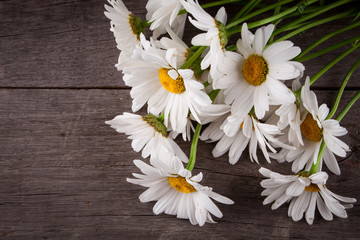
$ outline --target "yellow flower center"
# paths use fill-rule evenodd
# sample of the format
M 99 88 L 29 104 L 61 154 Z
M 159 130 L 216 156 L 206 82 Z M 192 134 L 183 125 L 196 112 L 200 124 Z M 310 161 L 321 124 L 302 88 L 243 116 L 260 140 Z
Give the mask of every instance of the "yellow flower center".
M 242 72 L 245 79 L 250 85 L 258 86 L 262 84 L 266 79 L 266 77 L 268 73 L 268 65 L 266 61 L 262 56 L 256 55 L 250 55 L 245 61 L 242 68 Z
M 189 193 L 196 192 L 196 190 L 192 185 L 188 183 L 184 177 L 179 176 L 177 177 L 168 177 L 169 184 L 170 184 L 172 188 L 173 188 L 179 192 L 188 194 Z
M 172 69 L 160 68 L 159 71 L 159 78 L 162 85 L 167 91 L 177 94 L 181 94 L 182 93 L 186 90 L 185 87 L 183 79 L 180 75 L 175 79 L 171 78 L 168 74 L 168 71 Z
M 319 192 L 320 191 L 319 187 L 315 184 L 313 184 L 311 183 L 310 185 L 305 187 L 305 191 L 312 192 Z
M 323 137 L 323 129 L 319 127 L 316 121 L 315 121 L 310 113 L 308 113 L 305 119 L 300 126 L 302 134 L 309 140 L 313 141 L 314 142 L 320 142 Z

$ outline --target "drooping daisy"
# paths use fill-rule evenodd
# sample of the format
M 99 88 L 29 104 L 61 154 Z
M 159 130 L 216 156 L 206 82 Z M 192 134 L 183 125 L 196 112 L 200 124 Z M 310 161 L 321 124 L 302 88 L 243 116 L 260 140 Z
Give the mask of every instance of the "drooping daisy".
M 169 164 L 161 160 L 153 162 L 153 167 L 140 160 L 134 160 L 134 164 L 140 169 L 143 174 L 132 174 L 138 179 L 127 179 L 128 182 L 149 188 L 139 196 L 141 202 L 157 201 L 153 208 L 153 212 L 156 214 L 166 213 L 164 214 L 175 215 L 179 218 L 184 219 L 189 219 L 192 224 L 202 226 L 206 222 L 214 223 L 210 213 L 219 218 L 223 216 L 218 207 L 214 204 L 210 198 L 225 204 L 233 204 L 233 201 L 212 191 L 212 188 L 203 186 L 198 183 L 202 180 L 202 173 L 192 176 L 190 171 L 184 168 L 179 158 L 172 157 Z
M 211 100 L 206 93 L 201 90 L 205 87 L 201 83 L 193 79 L 193 71 L 189 69 L 177 69 L 177 50 L 173 48 L 166 50 L 167 51 L 154 47 L 148 40 L 147 42 L 142 34 L 141 39 L 143 49 L 138 48 L 134 50 L 133 58 L 137 60 L 130 66 L 124 67 L 123 71 L 124 75 L 123 79 L 127 85 L 132 87 L 130 93 L 133 99 L 132 110 L 137 111 L 146 103 L 148 103 L 148 111 L 156 115 L 160 115 L 164 112 L 164 124 L 168 127 L 171 123 L 171 129 L 179 133 L 183 133 L 186 129 L 189 110 L 196 120 L 200 121 L 196 114 L 198 106 L 207 106 L 211 104 Z
M 153 30 L 153 37 L 156 38 L 160 35 L 166 32 L 166 28 L 167 26 L 171 27 L 175 31 L 178 36 L 182 37 L 183 35 L 185 24 L 187 14 L 178 15 L 179 11 L 183 9 L 182 5 L 179 0 L 169 0 L 165 1 L 161 0 L 149 0 L 146 5 L 147 12 L 146 19 L 151 23 L 150 30 Z
M 266 197 L 263 203 L 265 205 L 274 202 L 271 207 L 272 210 L 276 209 L 286 202 L 290 202 L 288 213 L 288 217 L 292 217 L 293 221 L 298 221 L 302 219 L 305 212 L 305 218 L 308 224 L 312 224 L 314 220 L 316 205 L 323 219 L 330 221 L 333 219 L 333 214 L 341 218 L 347 218 L 346 208 L 350 208 L 354 205 L 340 203 L 339 201 L 346 203 L 355 203 L 357 199 L 340 196 L 327 189 L 325 185 L 328 178 L 327 172 L 320 172 L 313 174 L 304 171 L 294 175 L 283 175 L 269 170 L 265 168 L 260 168 L 259 171 L 265 177 L 269 178 L 261 182 L 261 186 L 266 189 L 260 194 Z
M 143 23 L 140 18 L 132 14 L 126 7 L 122 0 L 107 0 L 112 6 L 105 5 L 105 9 L 108 10 L 104 12 L 105 16 L 110 19 L 111 28 L 110 29 L 114 34 L 118 49 L 122 51 L 126 51 L 131 52 L 135 47 L 140 45 L 140 34 L 144 32 L 144 27 Z
M 232 103 L 232 112 L 240 117 L 245 117 L 254 106 L 256 116 L 260 119 L 264 118 L 265 112 L 269 110 L 269 101 L 271 100 L 279 104 L 292 104 L 295 100 L 294 94 L 286 86 L 282 81 L 297 78 L 301 73 L 298 67 L 302 64 L 289 61 L 300 53 L 300 47 L 294 47 L 292 42 L 288 41 L 282 41 L 271 45 L 266 48 L 265 47 L 274 29 L 274 25 L 270 25 L 257 29 L 254 36 L 248 29 L 245 22 L 242 27 L 241 38 L 237 41 L 237 46 L 239 54 L 232 52 L 226 54 L 226 59 L 222 61 L 224 63 L 219 65 L 221 71 L 227 74 L 219 79 L 214 79 L 214 88 L 225 89 L 226 101 L 227 105 Z
M 196 1 L 192 0 L 184 1 L 186 0 L 181 0 L 181 2 L 184 7 L 196 20 L 189 17 L 190 22 L 196 27 L 201 30 L 206 31 L 206 33 L 202 33 L 197 35 L 192 39 L 191 43 L 195 46 L 208 46 L 210 47 L 207 53 L 204 57 L 201 63 L 201 69 L 206 69 L 211 65 L 210 72 L 211 76 L 215 79 L 219 78 L 223 74 L 218 70 L 218 65 L 224 57 L 225 51 L 225 47 L 227 43 L 227 36 L 225 31 L 224 24 L 226 24 L 227 16 L 224 7 L 220 8 L 215 17 L 216 18 L 211 17 L 200 5 L 197 0 Z
M 177 156 L 181 159 L 187 163 L 188 159 L 184 153 L 176 143 L 170 138 L 168 136 L 166 127 L 157 119 L 154 115 L 150 114 L 143 116 L 125 112 L 123 115 L 118 115 L 113 119 L 104 123 L 108 124 L 118 132 L 123 133 L 130 136 L 128 138 L 132 140 L 132 148 L 137 152 L 142 151 L 142 157 L 145 158 L 151 156 L 151 159 L 164 158 L 168 157 L 170 155 L 168 154 Z
M 336 137 L 347 134 L 347 130 L 343 127 L 341 127 L 338 121 L 334 119 L 326 119 L 330 109 L 324 104 L 318 107 L 317 97 L 313 91 L 310 91 L 310 82 L 308 76 L 302 89 L 301 94 L 302 103 L 307 112 L 305 119 L 301 123 L 300 127 L 304 142 L 304 145 L 296 149 L 290 151 L 286 150 L 281 152 L 279 158 L 284 157 L 288 162 L 293 162 L 292 169 L 293 172 L 300 172 L 305 166 L 305 170 L 310 170 L 311 166 L 317 162 L 318 155 L 322 140 L 326 145 L 322 158 L 329 170 L 338 175 L 340 174 L 340 169 L 334 154 L 335 154 L 341 157 L 346 157 L 346 151 L 350 151 L 348 145 L 347 145 Z
M 221 125 L 219 121 L 213 122 L 203 133 L 200 139 L 203 140 L 219 141 L 216 145 L 212 152 L 214 157 L 218 157 L 229 151 L 229 163 L 234 164 L 238 161 L 247 145 L 249 144 L 249 153 L 251 161 L 254 161 L 258 163 L 257 150 L 258 143 L 260 148 L 261 149 L 266 160 L 270 162 L 269 154 L 266 148 L 269 148 L 271 152 L 276 153 L 276 150 L 271 146 L 269 142 L 285 148 L 291 148 L 291 147 L 281 143 L 273 136 L 281 133 L 277 126 L 259 122 L 256 118 L 250 114 L 241 119 L 236 116 L 231 114 L 232 115 L 227 116 L 225 120 Z

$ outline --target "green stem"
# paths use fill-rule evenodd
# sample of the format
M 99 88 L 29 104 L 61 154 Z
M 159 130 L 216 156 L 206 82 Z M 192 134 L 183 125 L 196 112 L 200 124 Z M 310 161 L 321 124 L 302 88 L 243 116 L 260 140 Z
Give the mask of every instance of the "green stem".
M 311 14 L 298 18 L 298 19 L 287 24 L 275 31 L 274 30 L 274 35 L 276 35 L 280 33 L 285 31 L 293 25 L 296 25 L 300 23 L 309 19 L 311 19 L 325 12 L 342 5 L 350 2 L 354 0 L 344 0 L 342 1 L 337 1 L 334 3 L 327 6 L 321 8 L 317 11 Z
M 313 174 L 318 172 L 318 168 L 322 160 L 322 156 L 325 149 L 326 144 L 324 143 L 326 142 L 322 141 L 320 147 L 317 159 L 317 162 L 311 166 L 310 173 Z
M 343 53 L 337 57 L 324 67 L 316 74 L 310 79 L 310 85 L 311 85 L 322 75 L 333 66 L 343 58 L 349 54 L 353 51 L 360 46 L 360 42 L 358 43 Z M 295 96 L 299 96 L 301 93 L 301 89 L 303 88 L 299 88 L 295 93 L 294 92 Z
M 281 9 L 281 6 L 277 6 L 274 11 L 274 15 L 273 13 L 274 17 L 276 15 L 280 12 Z M 283 19 L 278 19 L 278 20 L 273 22 L 273 23 L 275 26 L 276 27 L 282 20 Z M 272 43 L 274 39 L 274 35 L 272 34 L 267 44 L 268 44 Z M 279 3 L 279 0 L 278 1 Z
M 347 26 L 339 29 L 331 33 L 324 36 L 314 43 L 301 52 L 302 53 L 295 58 L 298 59 L 305 55 L 306 54 L 314 48 L 328 39 L 336 35 L 351 29 L 356 27 L 359 26 L 360 26 L 360 21 L 356 21 L 358 22 L 354 22 L 354 23 Z
M 297 10 L 300 4 L 296 5 L 295 6 L 288 9 L 279 13 L 276 15 L 260 20 L 253 22 L 248 24 L 248 28 L 250 29 L 256 27 L 267 24 L 268 23 L 275 21 L 279 19 L 281 19 L 287 15 Z M 305 3 L 307 4 L 311 4 L 319 0 L 313 0 Z
M 305 56 L 301 57 L 298 56 L 292 60 L 302 62 L 310 60 L 317 57 L 325 54 L 332 51 L 337 49 L 343 46 L 357 41 L 360 40 L 360 35 L 358 35 L 356 36 L 351 38 L 336 44 L 321 50 Z
M 202 125 L 198 123 L 196 127 L 196 129 L 193 138 L 190 153 L 189 161 L 186 168 L 187 169 L 190 171 L 192 171 L 194 167 L 196 159 L 197 146 L 198 140 L 200 133 L 200 132 Z
M 281 6 L 282 5 L 280 5 L 276 7 L 274 11 L 274 15 L 273 13 L 274 16 L 278 14 L 280 12 Z M 280 2 L 279 0 L 277 1 Z
M 201 46 L 185 63 L 181 66 L 181 69 L 185 69 L 189 68 L 189 67 L 201 54 L 206 48 L 208 46 Z
M 345 116 L 348 111 L 352 106 L 360 97 L 360 92 L 359 90 L 356 94 L 348 103 L 343 109 L 339 115 L 338 115 L 336 119 L 339 123 L 341 121 L 344 116 Z
M 234 51 L 238 48 L 237 47 L 236 45 L 233 45 L 229 46 L 225 49 L 228 51 Z
M 223 1 L 218 1 L 202 4 L 201 5 L 201 6 L 203 9 L 212 7 L 226 4 L 233 3 L 240 1 L 243 1 L 241 0 L 221 0 Z M 179 11 L 178 15 L 184 14 L 188 12 L 184 9 L 183 9 Z
M 322 75 L 333 66 L 342 59 L 353 51 L 360 46 L 360 42 L 359 42 L 349 49 L 343 53 L 333 60 L 328 64 L 324 67 L 316 74 L 310 79 L 310 85 L 312 84 Z
M 299 24 L 289 26 L 287 30 L 294 30 L 300 28 L 309 24 L 313 23 L 315 21 L 310 21 L 306 22 L 298 23 Z M 271 36 L 275 36 L 274 34 Z
M 278 6 L 294 1 L 292 0 L 285 0 L 268 6 L 258 10 L 239 19 L 231 23 L 226 26 L 226 29 L 229 29 L 238 25 L 246 20 L 250 18 L 258 15 L 275 8 Z M 311 0 L 313 1 L 315 0 Z
M 235 21 L 245 14 L 245 13 L 254 3 L 258 1 L 259 0 L 252 0 L 246 4 L 235 16 L 232 20 L 231 22 L 234 22 Z
M 314 6 L 309 6 L 304 9 L 303 9 L 300 11 L 294 12 L 286 16 L 284 19 L 294 17 L 298 18 L 307 14 L 310 14 L 316 12 L 320 9 L 322 9 L 322 7 L 317 5 L 312 5 Z
M 350 15 L 356 11 L 352 9 L 353 10 L 351 10 L 344 12 L 316 21 L 298 29 L 291 32 L 280 38 L 275 41 L 273 43 L 283 41 L 287 39 L 304 31 L 319 25 L 329 22 L 352 16 Z
M 331 111 L 328 115 L 326 119 L 331 119 L 334 115 L 337 109 L 342 95 L 346 85 L 349 79 L 353 73 L 360 63 L 360 58 L 357 59 L 357 60 L 352 66 L 348 72 L 345 78 L 344 79 L 336 98 L 335 103 Z
M 244 16 L 248 15 L 253 9 L 259 5 L 262 0 L 258 0 L 248 9 L 247 9 L 243 15 Z M 263 8 L 261 7 L 259 6 L 259 8 Z

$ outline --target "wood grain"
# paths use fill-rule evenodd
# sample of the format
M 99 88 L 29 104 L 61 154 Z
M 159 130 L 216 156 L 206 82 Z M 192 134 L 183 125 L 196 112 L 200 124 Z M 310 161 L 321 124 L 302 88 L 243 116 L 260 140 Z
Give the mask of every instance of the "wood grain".
M 0 66 L 0 87 L 34 87 L 91 88 L 97 87 L 104 88 L 118 88 L 124 86 L 121 73 L 116 70 L 114 66 L 117 61 L 119 52 L 116 47 L 113 35 L 109 30 L 109 20 L 103 15 L 105 1 L 96 0 L 86 1 L 72 1 L 62 0 L 47 2 L 36 0 L 28 1 L 15 0 L 0 2 L 0 15 L 2 20 L 0 24 L 0 47 L 1 51 Z M 332 88 L 340 86 L 342 81 L 353 61 L 352 57 L 346 57 L 320 79 L 315 85 L 322 87 Z M 318 29 L 314 31 L 309 30 L 292 39 L 294 43 L 304 49 L 325 33 L 329 33 L 349 23 L 349 20 L 342 20 L 321 25 L 321 36 Z M 315 60 L 311 60 L 305 63 L 307 75 L 312 76 L 320 70 L 323 65 L 328 63 L 338 55 L 350 47 L 350 44 Z M 140 17 L 145 18 L 145 0 L 125 1 L 129 10 Z M 359 31 L 359 27 L 352 31 L 348 31 L 326 41 L 321 47 L 327 47 L 346 39 L 356 36 Z M 185 41 L 190 44 L 191 39 L 198 31 L 188 23 L 185 37 Z M 360 71 L 356 71 L 347 87 L 360 87 L 360 82 L 355 80 L 360 77 Z M 227 5 L 230 16 L 241 7 L 235 5 Z M 213 8 L 208 10 L 214 15 L 218 8 Z M 359 49 L 354 52 L 353 56 L 360 55 Z M 236 43 L 237 35 L 231 40 Z M 323 64 L 318 64 L 319 60 Z
M 287 217 L 287 207 L 283 206 L 276 211 L 271 211 L 269 206 L 262 206 L 261 188 L 259 184 L 262 178 L 258 171 L 260 166 L 250 162 L 246 152 L 235 166 L 230 165 L 226 156 L 214 158 L 210 155 L 214 144 L 200 142 L 198 159 L 194 172 L 204 172 L 204 184 L 212 187 L 216 191 L 229 197 L 235 201 L 235 206 L 218 205 L 225 215 L 222 219 L 217 219 L 218 224 L 207 224 L 203 227 L 194 227 L 186 220 L 179 220 L 172 216 L 162 214 L 158 216 L 153 215 L 152 210 L 154 203 L 141 204 L 137 197 L 144 189 L 139 186 L 127 183 L 125 179 L 138 170 L 132 163 L 133 159 L 140 158 L 140 154 L 133 151 L 125 135 L 117 133 L 103 122 L 125 111 L 129 111 L 130 99 L 128 90 L 85 90 L 9 89 L 0 91 L 1 96 L 6 100 L 0 103 L 1 115 L 0 136 L 1 181 L 0 204 L 0 236 L 5 239 L 97 239 L 101 237 L 108 239 L 140 239 L 144 238 L 157 239 L 180 239 L 196 237 L 202 239 L 223 239 L 236 238 L 243 239 L 266 238 L 310 238 L 315 230 L 318 237 L 360 237 L 356 227 L 360 220 L 360 209 L 358 205 L 348 211 L 349 219 L 336 219 L 328 223 L 317 215 L 314 226 L 308 226 L 304 220 L 296 223 Z M 360 113 L 354 109 L 349 112 L 342 124 L 349 130 L 349 135 L 342 139 L 348 143 L 352 151 L 346 159 L 339 159 L 342 172 L 341 176 L 330 175 L 328 187 L 337 193 L 359 199 L 358 182 L 360 178 L 360 167 L 358 145 L 359 124 L 351 119 L 358 119 Z M 290 174 L 290 166 L 286 164 L 278 164 L 274 161 L 269 166 L 262 157 L 261 165 L 286 174 Z M 317 92 L 319 98 L 331 104 L 334 95 L 332 91 Z M 177 139 L 185 152 L 189 152 L 190 143 Z M 344 101 L 348 100 L 354 95 L 353 91 L 345 92 Z
M 103 14 L 105 1 L 95 0 L 84 1 L 74 0 L 39 1 L 4 0 L 0 2 L 0 101 L 0 239 L 271 239 L 359 239 L 360 209 L 358 203 L 348 211 L 349 219 L 336 218 L 330 222 L 323 220 L 317 212 L 314 224 L 310 226 L 303 220 L 296 223 L 287 217 L 287 205 L 272 212 L 269 205 L 262 206 L 259 165 L 251 163 L 246 152 L 235 166 L 230 165 L 226 155 L 218 158 L 212 158 L 211 151 L 216 144 L 199 143 L 198 158 L 194 172 L 204 172 L 203 184 L 213 187 L 214 191 L 227 196 L 235 201 L 234 205 L 218 205 L 225 217 L 216 220 L 219 224 L 207 224 L 203 227 L 193 226 L 187 221 L 163 214 L 157 216 L 152 213 L 153 203 L 141 204 L 138 198 L 145 188 L 125 182 L 126 178 L 138 170 L 132 163 L 133 159 L 141 159 L 140 154 L 133 151 L 127 136 L 116 132 L 104 123 L 119 114 L 131 111 L 131 100 L 128 89 L 121 80 L 121 73 L 114 68 L 118 54 L 113 36 L 109 29 L 109 22 Z M 338 194 L 360 199 L 358 183 L 360 179 L 359 124 L 360 106 L 357 102 L 341 123 L 350 133 L 342 138 L 352 150 L 344 159 L 338 158 L 342 174 L 337 176 L 331 174 L 327 186 Z M 360 53 L 358 49 L 353 55 L 344 59 L 314 84 L 320 103 L 326 102 L 331 108 L 335 100 L 336 91 L 351 64 Z M 304 33 L 292 39 L 295 44 L 305 48 L 321 35 L 349 23 L 338 21 Z M 312 75 L 347 47 L 338 51 L 305 63 L 308 75 Z M 358 68 L 349 83 L 339 109 L 360 89 Z M 134 14 L 144 17 L 146 0 L 123 1 Z M 262 157 L 261 166 L 290 175 L 290 165 L 273 162 L 268 165 Z M 190 143 L 176 139 L 187 155 L 190 150 Z M 345 39 L 356 35 L 359 29 L 342 34 L 338 37 Z M 184 40 L 189 43 L 195 31 L 191 26 Z M 340 39 L 331 39 L 324 44 L 328 47 Z M 239 8 L 226 8 L 232 13 Z M 217 9 L 210 9 L 214 14 Z

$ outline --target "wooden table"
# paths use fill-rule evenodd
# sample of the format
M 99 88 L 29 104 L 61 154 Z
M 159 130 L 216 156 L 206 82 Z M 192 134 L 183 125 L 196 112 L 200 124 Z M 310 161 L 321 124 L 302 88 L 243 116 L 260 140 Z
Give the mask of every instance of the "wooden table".
M 287 205 L 273 212 L 268 205 L 262 206 L 259 165 L 251 163 L 246 152 L 235 166 L 229 165 L 227 155 L 214 159 L 210 153 L 215 144 L 200 143 L 198 159 L 194 171 L 204 173 L 204 185 L 212 186 L 214 191 L 227 196 L 235 201 L 235 205 L 218 205 L 224 214 L 217 224 L 206 224 L 202 227 L 193 226 L 187 221 L 163 214 L 156 216 L 152 213 L 153 203 L 141 204 L 137 197 L 145 189 L 125 182 L 132 172 L 139 172 L 131 161 L 141 158 L 140 154 L 133 151 L 129 141 L 124 134 L 118 134 L 103 122 L 125 112 L 131 112 L 129 90 L 123 83 L 121 73 L 114 68 L 119 53 L 112 34 L 109 30 L 109 22 L 103 14 L 105 1 L 95 0 L 86 1 L 72 0 L 43 1 L 37 0 L 0 1 L 0 101 L 0 239 L 234 239 L 286 238 L 295 239 L 321 238 L 326 239 L 359 239 L 360 210 L 358 202 L 348 212 L 349 218 L 343 219 L 336 217 L 329 223 L 316 214 L 315 222 L 311 227 L 303 220 L 296 222 L 287 217 Z M 341 123 L 350 133 L 342 138 L 352 150 L 345 158 L 338 158 L 342 173 L 339 177 L 329 173 L 328 188 L 339 194 L 360 199 L 359 182 L 360 178 L 359 127 L 360 106 L 357 102 Z M 333 106 L 338 88 L 351 65 L 360 53 L 358 48 L 352 55 L 345 58 L 316 82 L 313 88 L 318 95 L 319 102 Z M 295 44 L 305 48 L 321 35 L 348 23 L 343 21 L 330 23 L 293 38 Z M 305 63 L 307 74 L 311 76 L 349 46 Z M 360 72 L 358 68 L 350 80 L 339 109 L 360 89 Z M 134 14 L 144 17 L 146 0 L 124 1 Z M 275 160 L 269 165 L 262 157 L 260 165 L 285 174 L 291 174 L 289 164 L 278 164 Z M 324 44 L 329 46 L 337 41 L 354 36 L 360 32 L 358 28 Z M 177 139 L 178 144 L 189 154 L 190 143 Z M 185 39 L 189 41 L 193 35 L 189 33 Z

